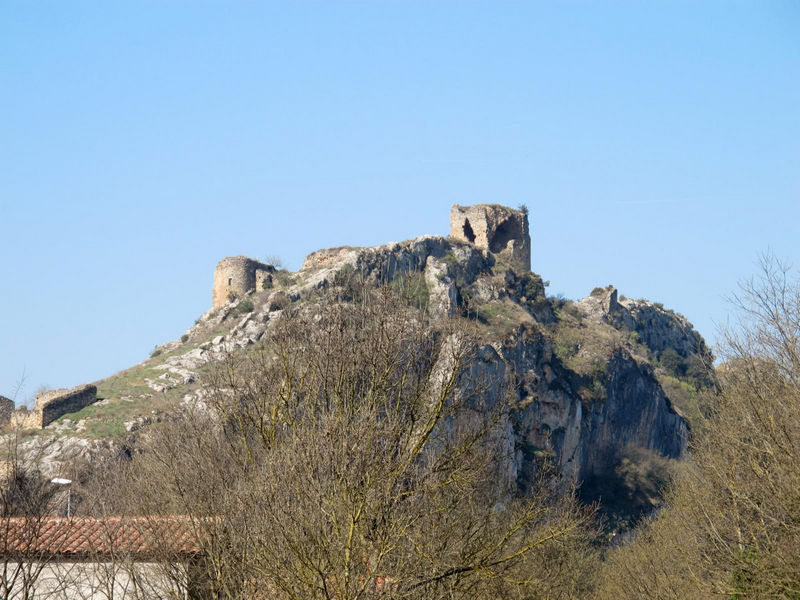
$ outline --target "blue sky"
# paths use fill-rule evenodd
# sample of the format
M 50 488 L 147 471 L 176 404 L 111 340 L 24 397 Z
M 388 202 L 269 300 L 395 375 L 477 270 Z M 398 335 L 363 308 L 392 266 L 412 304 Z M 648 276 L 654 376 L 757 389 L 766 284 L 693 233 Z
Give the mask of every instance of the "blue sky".
M 551 282 L 549 292 L 579 299 L 597 285 L 615 284 L 626 296 L 651 298 L 685 314 L 710 341 L 730 310 L 725 298 L 755 270 L 759 254 L 768 251 L 800 267 L 800 5 L 796 2 L 444 2 L 234 2 L 212 1 L 50 2 L 1 0 L 0 15 L 0 394 L 11 396 L 24 372 L 23 400 L 42 385 L 65 387 L 102 378 L 146 358 L 154 345 L 179 337 L 210 304 L 214 265 L 224 255 L 279 256 L 293 270 L 314 249 L 340 245 L 372 245 L 428 233 L 447 234 L 449 205 L 488 202 L 530 207 L 533 240 L 532 269 Z

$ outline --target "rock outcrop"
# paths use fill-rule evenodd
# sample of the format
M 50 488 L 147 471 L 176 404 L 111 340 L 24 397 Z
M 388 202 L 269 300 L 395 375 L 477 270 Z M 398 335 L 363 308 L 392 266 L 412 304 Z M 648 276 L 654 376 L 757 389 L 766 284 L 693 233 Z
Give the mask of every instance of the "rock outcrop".
M 682 358 L 696 356 L 710 364 L 714 360 L 702 337 L 685 317 L 656 303 L 646 300 L 618 299 L 618 290 L 611 285 L 604 288 L 596 288 L 589 297 L 583 299 L 577 304 L 588 317 L 606 322 L 617 328 L 636 333 L 640 341 L 651 350 L 657 359 L 668 349 L 673 351 Z
M 513 382 L 511 393 L 515 399 L 514 426 L 518 481 L 523 487 L 535 472 L 536 460 L 541 453 L 551 453 L 562 474 L 576 481 L 607 470 L 621 449 L 627 446 L 644 448 L 671 458 L 680 457 L 687 447 L 688 425 L 674 410 L 655 377 L 651 365 L 638 361 L 621 347 L 607 361 L 604 374 L 596 376 L 600 386 L 596 397 L 587 399 L 579 389 L 585 378 L 571 371 L 554 355 L 551 342 L 538 329 L 521 327 L 516 333 L 505 340 L 501 346 L 500 357 L 509 370 Z
M 159 355 L 137 366 L 141 374 L 136 397 L 174 398 L 177 406 L 205 409 L 205 390 L 197 384 L 206 365 L 269 339 L 270 330 L 295 306 L 312 311 L 321 295 L 332 291 L 341 302 L 360 301 L 360 286 L 389 286 L 436 318 L 468 318 L 479 333 L 480 346 L 469 375 L 491 379 L 486 398 L 511 399 L 511 407 L 502 424 L 502 445 L 509 460 L 497 477 L 524 490 L 532 483 L 543 460 L 555 464 L 567 481 L 579 481 L 609 473 L 625 448 L 643 449 L 668 457 L 679 457 L 686 450 L 689 427 L 663 390 L 664 360 L 674 354 L 683 364 L 712 362 L 704 341 L 685 318 L 652 302 L 621 298 L 613 287 L 597 288 L 589 297 L 577 302 L 546 298 L 543 278 L 530 271 L 530 239 L 526 212 L 493 205 L 452 208 L 450 237 L 428 236 L 366 248 L 343 247 L 311 252 L 298 273 L 288 273 L 240 256 L 220 261 L 215 276 L 214 307 L 178 340 L 158 346 Z M 127 416 L 124 430 L 144 432 L 153 418 L 148 414 Z M 37 404 L 30 418 L 45 424 L 51 413 Z M 75 407 L 94 396 L 77 394 Z M 126 373 L 126 388 L 131 386 L 132 373 Z M 72 402 L 62 399 L 59 410 Z M 682 377 L 680 372 L 670 372 L 669 377 Z
M 422 286 L 428 309 L 433 316 L 472 315 L 500 337 L 480 349 L 480 362 L 473 369 L 489 369 L 497 384 L 487 394 L 512 394 L 515 408 L 509 416 L 507 442 L 511 459 L 504 477 L 524 488 L 535 475 L 535 465 L 546 454 L 569 480 L 580 480 L 607 471 L 622 449 L 629 446 L 646 449 L 668 457 L 679 457 L 687 448 L 688 426 L 669 401 L 645 355 L 649 351 L 655 359 L 669 347 L 683 357 L 709 354 L 700 336 L 684 318 L 647 301 L 620 300 L 614 287 L 600 289 L 574 305 L 585 321 L 587 339 L 596 333 L 631 332 L 638 336 L 637 351 L 627 340 L 596 348 L 578 339 L 575 361 L 592 361 L 592 369 L 578 369 L 553 349 L 561 323 L 551 303 L 545 298 L 543 279 L 529 271 L 530 243 L 526 213 L 491 204 L 471 207 L 454 206 L 451 215 L 451 237 L 424 236 L 407 241 L 366 248 L 343 247 L 316 251 L 307 257 L 295 283 L 284 290 L 275 291 L 250 314 L 232 325 L 228 333 L 181 357 L 172 357 L 161 367 L 186 379 L 197 364 L 213 360 L 218 353 L 255 344 L 280 316 L 280 308 L 323 289 L 345 290 L 353 284 L 375 286 L 402 284 L 409 278 L 416 277 Z M 508 322 L 523 321 L 499 334 L 491 326 L 498 314 Z M 235 309 L 235 301 L 209 318 L 221 324 Z

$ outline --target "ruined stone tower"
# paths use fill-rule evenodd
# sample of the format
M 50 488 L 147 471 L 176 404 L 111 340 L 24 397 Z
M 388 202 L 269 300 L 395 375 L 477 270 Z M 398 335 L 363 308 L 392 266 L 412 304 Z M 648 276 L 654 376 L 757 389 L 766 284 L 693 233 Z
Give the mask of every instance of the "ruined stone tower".
M 271 265 L 264 264 L 244 256 L 226 257 L 218 262 L 215 272 L 212 299 L 213 308 L 224 305 L 232 296 L 240 297 L 253 290 L 263 290 L 265 281 L 271 283 L 275 267 Z
M 493 204 L 481 204 L 469 206 L 456 205 L 452 206 L 450 216 L 450 234 L 453 238 L 472 243 L 495 254 L 503 253 L 526 270 L 530 269 L 531 242 L 527 212 Z

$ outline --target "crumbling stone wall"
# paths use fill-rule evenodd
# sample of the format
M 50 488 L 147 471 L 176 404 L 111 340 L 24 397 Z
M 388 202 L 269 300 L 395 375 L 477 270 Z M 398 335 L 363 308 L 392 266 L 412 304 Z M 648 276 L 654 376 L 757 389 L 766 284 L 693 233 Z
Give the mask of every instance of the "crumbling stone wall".
M 22 428 L 43 428 L 63 415 L 75 412 L 97 401 L 97 389 L 95 385 L 88 384 L 68 390 L 64 389 L 53 390 L 37 393 L 35 409 L 29 411 L 23 407 L 12 414 L 10 420 L 16 426 Z
M 42 420 L 40 411 L 33 410 L 29 410 L 24 405 L 13 412 L 10 419 L 12 427 L 22 429 L 38 429 L 42 428 Z
M 46 426 L 51 422 L 65 414 L 76 412 L 97 401 L 97 389 L 95 385 L 88 384 L 68 390 L 63 389 L 41 393 L 36 395 L 36 410 L 42 412 L 42 427 Z
M 228 302 L 231 295 L 240 297 L 251 291 L 264 289 L 266 281 L 268 287 L 272 280 L 272 276 L 275 271 L 275 266 L 265 264 L 243 256 L 236 256 L 221 259 L 216 267 L 212 295 L 212 304 L 214 308 L 221 306 Z
M 14 410 L 14 402 L 10 399 L 0 395 L 0 427 L 6 425 L 10 420 L 12 414 Z
M 496 254 L 504 253 L 526 270 L 530 270 L 531 242 L 527 212 L 494 204 L 481 204 L 469 206 L 456 205 L 452 206 L 450 216 L 450 234 L 452 238 L 468 242 Z

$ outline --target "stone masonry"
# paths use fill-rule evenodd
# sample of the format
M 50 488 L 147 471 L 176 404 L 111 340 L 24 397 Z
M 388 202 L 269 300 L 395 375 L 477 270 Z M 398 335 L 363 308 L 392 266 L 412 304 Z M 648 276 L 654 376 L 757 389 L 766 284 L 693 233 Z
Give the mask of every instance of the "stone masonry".
M 10 399 L 0 395 L 0 426 L 3 426 L 9 422 L 12 414 L 14 410 L 14 402 Z
M 19 428 L 43 428 L 63 415 L 76 412 L 93 403 L 97 400 L 97 389 L 95 385 L 87 384 L 69 390 L 65 389 L 51 390 L 36 394 L 36 402 L 34 410 L 19 409 L 12 414 L 11 421 Z
M 452 206 L 450 216 L 450 234 L 452 238 L 469 242 L 480 248 L 487 250 L 495 254 L 505 254 L 526 270 L 530 270 L 531 242 L 527 212 L 494 204 L 481 204 L 469 206 L 456 205 Z
M 226 257 L 218 262 L 215 273 L 211 305 L 215 308 L 224 305 L 233 297 L 241 297 L 253 290 L 262 290 L 272 282 L 272 276 L 275 271 L 275 266 L 265 264 L 243 256 Z

